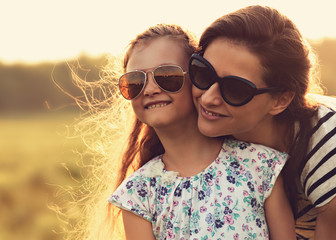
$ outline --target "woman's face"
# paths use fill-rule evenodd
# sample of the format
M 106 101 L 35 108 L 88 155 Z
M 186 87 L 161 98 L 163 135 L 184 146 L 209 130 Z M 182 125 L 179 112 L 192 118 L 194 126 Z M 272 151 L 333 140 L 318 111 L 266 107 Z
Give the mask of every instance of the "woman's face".
M 161 89 L 154 81 L 152 73 L 148 71 L 153 71 L 156 67 L 164 65 L 177 65 L 182 67 L 183 71 L 187 72 L 188 58 L 185 53 L 185 51 L 180 42 L 164 37 L 156 39 L 147 43 L 138 45 L 132 52 L 126 70 L 127 72 L 137 70 L 141 70 L 147 73 L 147 82 L 143 91 L 135 98 L 131 102 L 134 111 L 139 120 L 156 129 L 173 126 L 174 124 L 178 124 L 184 121 L 189 121 L 192 116 L 194 122 L 196 122 L 196 112 L 193 104 L 191 92 L 191 83 L 187 73 L 185 74 L 185 80 L 182 89 L 176 93 L 169 93 Z
M 194 103 L 198 112 L 198 126 L 201 132 L 206 135 L 211 137 L 227 135 L 232 135 L 238 139 L 245 141 L 251 140 L 255 136 L 262 133 L 273 116 L 269 113 L 275 100 L 270 94 L 266 93 L 254 96 L 250 102 L 242 106 L 232 106 L 226 103 L 222 97 L 219 88 L 218 83 L 214 83 L 208 90 L 201 90 L 194 86 L 192 90 Z M 262 78 L 262 73 L 263 69 L 258 57 L 250 52 L 246 46 L 231 42 L 224 38 L 218 38 L 207 47 L 203 56 L 214 68 L 219 77 L 223 77 L 231 75 L 244 78 L 254 83 L 257 88 L 267 87 Z

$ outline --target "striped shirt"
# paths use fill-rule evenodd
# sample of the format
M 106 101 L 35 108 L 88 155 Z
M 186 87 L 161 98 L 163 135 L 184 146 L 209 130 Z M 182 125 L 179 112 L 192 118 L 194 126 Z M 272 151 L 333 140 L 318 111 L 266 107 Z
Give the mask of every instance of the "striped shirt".
M 297 221 L 297 232 L 303 235 L 297 239 L 312 239 L 314 235 L 315 224 L 317 213 L 316 207 L 322 207 L 333 199 L 336 195 L 336 98 L 329 98 L 328 101 L 334 102 L 334 105 L 329 103 L 328 107 L 324 105 L 320 105 L 316 116 L 312 120 L 313 131 L 307 156 L 307 162 L 301 174 L 301 183 L 304 190 L 304 195 L 300 201 L 302 207 L 299 212 L 299 217 Z

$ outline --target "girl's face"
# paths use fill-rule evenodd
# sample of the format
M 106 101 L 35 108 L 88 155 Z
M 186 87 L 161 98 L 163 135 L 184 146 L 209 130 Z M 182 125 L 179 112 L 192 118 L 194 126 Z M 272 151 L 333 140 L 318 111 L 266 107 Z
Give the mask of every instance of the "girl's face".
M 193 86 L 192 90 L 194 103 L 199 114 L 198 121 L 198 126 L 201 132 L 206 135 L 211 137 L 227 135 L 232 135 L 238 139 L 247 141 L 257 134 L 262 134 L 265 128 L 265 124 L 273 117 L 270 113 L 271 108 L 275 100 L 270 94 L 266 93 L 254 96 L 253 100 L 242 106 L 232 106 L 226 103 L 222 97 L 219 88 L 218 83 L 214 83 L 208 90 L 201 90 Z M 246 46 L 228 41 L 224 38 L 220 38 L 213 41 L 207 48 L 203 56 L 214 68 L 219 77 L 223 77 L 231 75 L 244 78 L 254 83 L 257 88 L 267 87 L 262 78 L 262 66 L 257 56 L 251 53 Z
M 181 43 L 176 40 L 173 40 L 166 37 L 162 37 L 143 44 L 135 47 L 135 48 L 131 54 L 126 71 L 143 70 L 141 71 L 147 72 L 147 83 L 143 91 L 135 98 L 131 102 L 134 111 L 139 120 L 152 127 L 157 129 L 160 128 L 169 127 L 180 123 L 183 121 L 188 121 L 192 117 L 194 122 L 196 117 L 196 112 L 193 104 L 191 92 L 191 83 L 187 74 L 185 74 L 185 79 L 184 84 L 181 90 L 175 93 L 169 93 L 163 90 L 154 82 L 152 74 L 150 71 L 154 70 L 156 67 L 164 65 L 177 65 L 182 67 L 183 71 L 187 73 L 188 59 L 186 55 Z

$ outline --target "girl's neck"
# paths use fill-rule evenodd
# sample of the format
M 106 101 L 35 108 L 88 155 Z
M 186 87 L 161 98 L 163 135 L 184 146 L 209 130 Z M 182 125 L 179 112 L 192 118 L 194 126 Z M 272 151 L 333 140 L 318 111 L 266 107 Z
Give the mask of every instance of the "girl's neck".
M 222 143 L 222 140 L 215 138 L 209 138 L 201 134 L 198 130 L 197 125 L 190 124 L 185 126 L 179 131 L 156 131 L 165 150 L 162 160 L 165 165 L 166 170 L 179 172 L 179 176 L 192 176 L 202 171 L 216 159 L 220 151 Z

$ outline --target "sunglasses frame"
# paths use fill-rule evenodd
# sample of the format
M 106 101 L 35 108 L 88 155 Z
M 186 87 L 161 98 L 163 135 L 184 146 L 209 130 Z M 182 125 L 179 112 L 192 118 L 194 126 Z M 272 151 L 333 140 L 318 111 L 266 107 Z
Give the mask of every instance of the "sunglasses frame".
M 270 92 L 276 91 L 279 89 L 274 87 L 261 88 L 257 88 L 255 84 L 248 80 L 241 77 L 231 75 L 223 77 L 219 77 L 210 62 L 207 61 L 202 55 L 194 53 L 191 57 L 189 61 L 189 74 L 191 81 L 193 85 L 202 90 L 206 90 L 210 88 L 214 83 L 218 82 L 218 83 L 220 87 L 220 91 L 221 95 L 225 102 L 232 106 L 242 106 L 246 104 L 252 100 L 254 96 L 265 93 Z M 222 86 L 225 79 L 235 79 L 245 83 L 249 85 L 253 90 L 248 98 L 246 98 L 243 102 L 239 103 L 234 103 L 227 99 L 222 90 Z M 216 80 L 210 84 L 206 87 L 201 87 L 194 81 L 194 77 L 192 71 L 191 72 L 192 67 L 192 63 L 194 59 L 197 60 L 203 64 L 210 69 L 213 76 L 211 76 L 211 78 Z
M 162 90 L 169 93 L 176 93 L 180 91 L 183 88 L 185 80 L 185 74 L 189 73 L 187 72 L 185 72 L 181 66 L 171 64 L 173 65 L 161 65 L 156 67 L 151 70 L 136 70 L 127 72 L 123 74 L 119 77 L 118 84 L 119 91 L 120 91 L 122 96 L 126 99 L 128 100 L 132 100 L 136 98 L 142 93 L 146 86 L 148 77 L 147 76 L 148 73 L 151 73 L 154 81 L 157 86 Z M 163 67 L 178 67 L 181 71 L 183 74 L 183 79 L 181 87 L 176 91 L 169 91 L 160 86 L 156 79 L 155 80 L 155 76 L 154 72 L 158 69 Z M 122 93 L 121 89 L 120 88 L 120 82 L 122 78 L 123 77 L 128 74 L 133 73 L 143 73 L 145 77 L 143 85 L 139 93 L 134 97 L 130 99 L 126 98 Z

